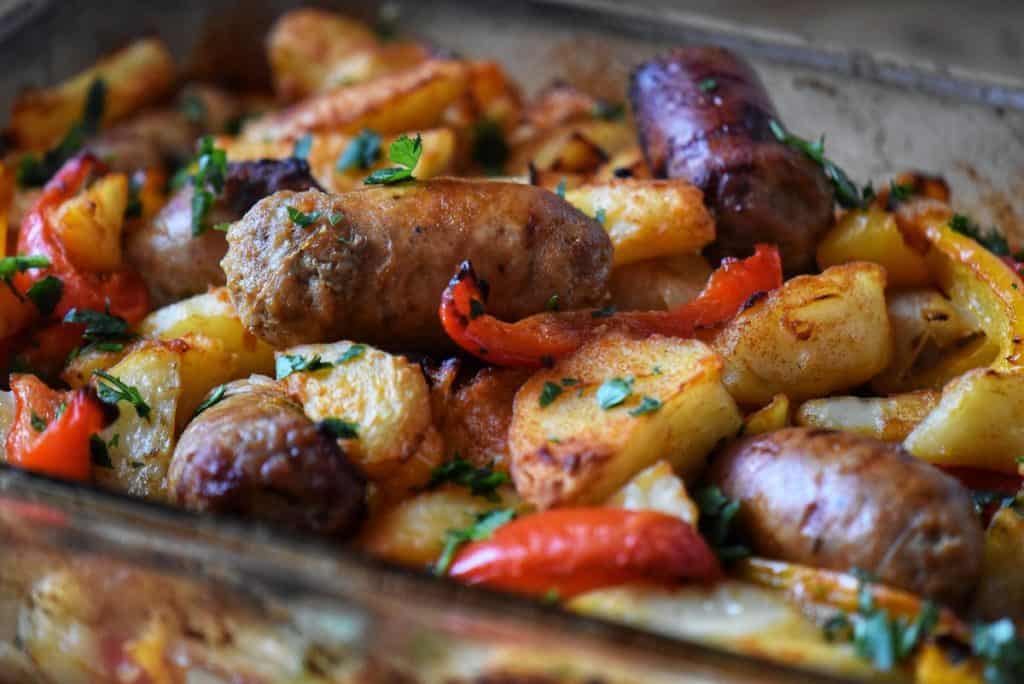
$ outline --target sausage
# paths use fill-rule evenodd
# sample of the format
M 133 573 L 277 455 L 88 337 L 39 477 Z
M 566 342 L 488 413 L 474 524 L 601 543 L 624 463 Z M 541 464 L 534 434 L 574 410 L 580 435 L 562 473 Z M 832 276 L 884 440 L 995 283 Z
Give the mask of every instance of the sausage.
M 757 553 L 770 557 L 842 571 L 857 567 L 873 572 L 882 582 L 955 605 L 963 605 L 979 579 L 984 534 L 967 490 L 955 479 L 907 454 L 899 445 L 849 433 L 803 428 L 792 428 L 739 440 L 714 459 L 709 478 L 727 496 L 741 501 L 737 520 Z
M 195 417 L 182 434 L 170 462 L 167 486 L 173 501 L 192 510 L 248 516 L 336 538 L 344 538 L 354 533 L 365 515 L 365 481 L 340 448 L 337 440 L 324 432 L 303 413 L 302 408 L 272 383 L 240 381 L 228 385 L 225 398 Z
M 161 306 L 225 283 L 225 277 L 219 263 L 228 249 L 223 232 L 208 229 L 199 236 L 193 236 L 191 228 L 193 187 L 189 184 L 179 190 L 150 223 L 129 234 L 126 244 L 130 261 L 144 278 L 155 306 Z M 305 161 L 291 158 L 279 161 L 271 160 L 228 164 L 224 190 L 217 198 L 206 220 L 209 226 L 237 220 L 256 202 L 280 189 L 301 190 L 317 186 Z
M 678 48 L 633 70 L 629 92 L 643 149 L 655 176 L 686 179 L 701 188 L 716 219 L 717 239 L 706 251 L 709 257 L 748 256 L 758 241 L 778 244 L 787 275 L 813 270 L 816 241 L 832 223 L 834 194 L 822 169 L 800 152 L 777 141 L 768 124 L 779 117 L 760 79 L 749 64 L 725 49 L 712 47 Z
M 233 302 L 243 322 L 254 333 L 276 346 L 353 339 L 383 347 L 424 351 L 452 349 L 437 316 L 442 291 L 463 260 L 470 259 L 477 271 L 490 282 L 489 313 L 512 321 L 542 311 L 555 293 L 564 309 L 598 305 L 606 298 L 612 246 L 602 226 L 552 193 L 541 188 L 512 183 L 439 179 L 398 186 L 369 188 L 335 196 L 312 191 L 303 193 L 281 192 L 259 203 L 227 233 L 229 249 L 222 263 Z M 306 227 L 289 219 L 288 207 L 317 218 Z

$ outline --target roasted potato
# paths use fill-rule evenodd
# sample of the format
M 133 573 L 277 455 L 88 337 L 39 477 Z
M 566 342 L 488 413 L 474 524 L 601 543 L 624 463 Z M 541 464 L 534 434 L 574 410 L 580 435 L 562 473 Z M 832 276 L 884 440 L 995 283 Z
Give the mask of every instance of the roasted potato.
M 1024 575 L 1020 571 L 1024 564 L 1024 517 L 1018 506 L 1003 507 L 996 512 L 986 532 L 982 573 L 970 612 L 976 619 L 991 620 L 1009 617 L 1019 625 L 1024 624 Z
M 652 337 L 641 340 L 608 334 L 581 348 L 577 353 L 530 377 L 516 395 L 509 437 L 512 461 L 511 471 L 518 491 L 526 500 L 540 508 L 603 502 L 637 473 L 663 458 L 686 477 L 698 476 L 704 465 L 704 458 L 720 438 L 735 435 L 742 422 L 737 407 L 721 383 L 722 361 L 700 341 Z
M 609 282 L 612 303 L 619 311 L 643 311 L 672 309 L 695 298 L 707 284 L 711 269 L 705 258 L 698 254 L 685 254 L 677 256 L 638 262 L 613 268 Z
M 62 204 L 58 210 L 54 222 L 54 226 L 72 262 L 84 270 L 100 272 L 109 272 L 117 270 L 123 266 L 122 234 L 125 211 L 128 199 L 128 180 L 124 174 L 110 174 L 101 178 L 83 193 Z
M 596 119 L 562 126 L 542 132 L 519 145 L 513 146 L 508 160 L 507 171 L 514 174 L 526 173 L 529 168 L 560 174 L 593 174 L 614 155 L 636 144 L 635 130 L 626 123 Z
M 607 501 L 605 505 L 632 510 L 656 510 L 677 517 L 695 527 L 698 523 L 699 509 L 688 494 L 684 482 L 674 472 L 668 461 L 659 461 L 653 465 L 641 471 Z
M 817 264 L 823 269 L 836 265 L 856 261 L 876 262 L 886 268 L 888 288 L 924 287 L 931 283 L 930 274 L 923 255 L 907 244 L 897 225 L 894 215 L 879 208 L 872 208 L 847 212 L 817 245 Z
M 833 267 L 818 275 L 793 278 L 742 312 L 712 338 L 710 345 L 725 361 L 724 383 L 738 403 L 753 406 L 767 404 L 775 394 L 784 393 L 793 401 L 799 401 L 850 388 L 867 381 L 887 365 L 891 356 L 892 339 L 885 304 L 885 270 L 878 265 L 859 262 Z
M 874 437 L 886 441 L 900 442 L 908 436 L 939 402 L 939 393 L 931 390 L 883 397 L 864 398 L 851 396 L 816 399 L 805 402 L 798 409 L 795 415 L 796 425 L 825 429 L 847 431 Z
M 30 90 L 23 93 L 16 100 L 11 114 L 10 132 L 19 148 L 37 150 L 51 147 L 81 118 L 87 94 L 94 80 L 102 78 L 106 88 L 102 123 L 107 125 L 160 100 L 168 93 L 176 78 L 176 69 L 173 58 L 165 44 L 156 37 L 136 41 L 101 60 L 89 69 L 53 87 L 42 90 Z
M 683 181 L 622 179 L 599 184 L 587 184 L 564 193 L 566 200 L 588 215 L 603 217 L 602 223 L 613 244 L 613 263 L 615 267 L 650 259 L 696 253 L 715 238 L 714 221 L 702 202 L 702 193 L 695 187 Z
M 774 396 L 767 405 L 748 415 L 744 418 L 743 435 L 755 435 L 774 431 L 787 427 L 791 424 L 791 403 L 786 395 L 779 394 Z

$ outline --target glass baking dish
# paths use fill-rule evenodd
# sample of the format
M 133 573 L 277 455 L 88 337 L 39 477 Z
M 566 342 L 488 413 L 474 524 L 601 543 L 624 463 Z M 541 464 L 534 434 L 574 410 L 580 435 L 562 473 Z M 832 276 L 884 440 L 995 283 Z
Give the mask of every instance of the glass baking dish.
M 357 552 L 282 533 L 253 522 L 203 517 L 0 467 L 0 682 L 71 681 L 70 639 L 129 639 L 135 653 L 153 654 L 154 643 L 167 647 L 158 657 L 193 666 L 188 683 L 288 681 L 401 682 L 733 682 L 843 681 L 829 676 L 567 613 L 556 608 L 466 587 L 376 561 Z M 941 71 L 802 41 L 671 10 L 658 12 L 600 0 L 522 2 L 401 2 L 402 27 L 449 50 L 499 60 L 530 91 L 562 77 L 604 96 L 622 100 L 629 67 L 669 46 L 686 43 L 716 43 L 743 53 L 756 64 L 790 129 L 812 136 L 827 131 L 828 152 L 856 178 L 877 180 L 910 168 L 942 173 L 952 185 L 955 205 L 1020 237 L 1024 229 L 1024 84 L 946 69 Z M 7 74 L 0 85 L 0 107 L 7 107 L 21 85 L 50 83 L 89 64 L 102 52 L 149 30 L 162 35 L 192 74 L 251 84 L 261 80 L 262 38 L 275 15 L 295 3 L 198 2 L 150 3 L 114 0 L 100 4 L 74 0 L 49 4 L 35 0 L 3 15 Z M 44 630 L 61 610 L 100 627 L 99 637 L 71 630 L 57 631 L 51 647 L 26 651 L 17 634 L 29 623 Z M 172 615 L 181 632 L 162 642 L 151 617 Z M 363 18 L 375 17 L 375 3 L 323 3 Z M 75 615 L 73 608 L 86 601 L 89 615 Z M 130 669 L 123 672 L 123 682 L 141 681 Z M 209 656 L 213 641 L 221 656 Z

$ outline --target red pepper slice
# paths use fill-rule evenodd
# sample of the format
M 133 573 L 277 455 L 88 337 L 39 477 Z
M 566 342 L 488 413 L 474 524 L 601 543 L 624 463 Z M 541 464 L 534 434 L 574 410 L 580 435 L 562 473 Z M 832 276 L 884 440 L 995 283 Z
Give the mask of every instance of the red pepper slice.
M 599 588 L 631 583 L 671 583 L 683 580 L 711 581 L 721 577 L 719 561 L 699 533 L 679 518 L 655 511 L 634 511 L 611 508 L 571 508 L 545 511 L 516 520 L 497 529 L 490 539 L 469 544 L 455 557 L 449 575 L 465 582 L 539 597 L 553 591 L 566 598 Z
M 534 315 L 514 323 L 504 322 L 486 314 L 484 308 L 484 293 L 469 261 L 464 262 L 443 293 L 439 313 L 443 327 L 450 338 L 466 351 L 495 365 L 539 368 L 570 354 L 597 335 L 616 330 L 636 336 L 662 335 L 688 338 L 701 329 L 720 325 L 735 316 L 752 297 L 781 286 L 782 280 L 781 262 L 777 248 L 770 245 L 757 245 L 754 255 L 742 260 L 726 259 L 712 275 L 703 291 L 693 300 L 669 311 L 633 312 L 605 314 L 599 311 L 550 312 Z
M 89 481 L 91 472 L 89 439 L 103 428 L 105 420 L 104 412 L 98 400 L 83 390 L 71 393 L 64 411 L 57 417 L 58 407 L 68 395 L 50 389 L 33 375 L 13 375 L 11 381 L 16 403 L 15 419 L 6 441 L 6 457 L 9 464 L 44 474 L 71 480 Z M 47 426 L 40 432 L 33 423 L 33 416 L 37 423 L 42 420 Z

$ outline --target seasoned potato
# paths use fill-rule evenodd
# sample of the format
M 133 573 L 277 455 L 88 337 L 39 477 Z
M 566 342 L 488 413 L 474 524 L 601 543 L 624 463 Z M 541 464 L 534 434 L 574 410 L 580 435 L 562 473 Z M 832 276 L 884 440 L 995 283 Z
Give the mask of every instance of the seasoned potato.
M 963 659 L 962 653 L 947 651 L 935 643 L 924 643 L 914 663 L 913 681 L 917 684 L 986 684 L 983 675 L 983 664 L 976 658 Z
M 637 473 L 663 458 L 687 478 L 700 474 L 706 456 L 720 438 L 735 435 L 741 423 L 737 407 L 721 383 L 722 360 L 701 342 L 655 336 L 641 340 L 606 334 L 550 368 L 537 373 L 517 392 L 510 431 L 512 474 L 518 491 L 526 500 L 540 508 L 603 502 Z M 618 405 L 608 406 L 609 398 L 616 392 L 629 394 Z
M 849 396 L 810 400 L 801 405 L 795 415 L 796 425 L 857 433 L 887 441 L 902 442 L 939 402 L 939 392 L 922 391 L 885 397 L 866 398 Z
M 715 239 L 714 221 L 703 203 L 701 191 L 691 184 L 677 180 L 645 180 L 623 179 L 599 184 L 587 184 L 565 193 L 566 200 L 588 215 L 596 216 L 603 211 L 603 224 L 614 246 L 613 265 L 620 266 L 648 259 L 694 253 Z
M 876 264 L 853 263 L 830 268 L 820 275 L 796 277 L 740 313 L 712 339 L 711 345 L 725 360 L 724 382 L 735 399 L 742 405 L 764 405 L 776 394 L 783 393 L 795 401 L 818 397 L 864 383 L 889 363 L 892 343 L 885 303 L 885 270 Z
M 671 465 L 665 461 L 658 462 L 638 473 L 606 502 L 608 506 L 633 510 L 655 510 L 677 517 L 695 527 L 698 522 L 699 510 L 688 494 L 684 483 L 673 471 Z
M 1005 507 L 996 512 L 986 532 L 982 574 L 971 609 L 972 616 L 979 619 L 992 620 L 1009 617 L 1020 625 L 1024 623 L 1024 573 L 1020 572 L 1024 564 L 1024 519 L 1020 510 L 1014 507 Z
M 83 193 L 65 202 L 58 210 L 54 225 L 73 263 L 86 271 L 108 272 L 120 269 L 123 263 L 122 234 L 128 197 L 128 182 L 125 174 L 110 174 L 101 178 Z
M 880 394 L 893 394 L 924 389 L 940 390 L 947 382 L 971 369 L 989 365 L 998 353 L 998 345 L 986 337 L 964 318 L 950 300 L 935 290 L 908 290 L 891 294 L 888 299 L 887 310 L 892 331 L 893 354 L 889 365 L 871 381 L 871 387 Z
M 908 245 L 898 227 L 894 215 L 879 208 L 872 208 L 847 212 L 823 238 L 817 248 L 817 264 L 823 269 L 836 265 L 856 261 L 865 261 L 879 264 L 886 268 L 888 286 L 892 288 L 923 287 L 931 282 L 928 268 L 923 256 Z
M 286 355 L 312 358 L 316 355 L 333 367 L 317 371 L 292 373 L 282 380 L 283 385 L 303 406 L 305 412 L 313 420 L 336 418 L 357 423 L 358 438 L 342 440 L 345 452 L 370 480 L 376 483 L 383 498 L 399 497 L 422 485 L 429 479 L 432 469 L 444 459 L 442 441 L 432 422 L 429 388 L 419 366 L 407 360 L 364 345 L 339 342 L 332 344 L 306 345 L 291 348 L 277 353 L 279 359 Z M 339 361 L 348 352 L 347 360 Z
M 672 309 L 695 298 L 707 284 L 711 269 L 705 258 L 698 254 L 686 254 L 678 256 L 648 260 L 614 268 L 609 283 L 612 304 L 620 311 L 639 310 L 643 311 Z
M 243 129 L 243 138 L 253 141 L 295 140 L 304 134 L 324 132 L 356 133 L 365 128 L 384 134 L 435 127 L 439 123 L 446 108 L 467 92 L 470 71 L 464 63 L 452 60 L 431 60 L 410 70 L 376 79 L 367 83 L 341 87 L 303 101 L 279 113 L 271 114 L 249 124 Z
M 137 343 L 132 345 L 127 345 L 118 351 L 105 351 L 98 349 L 86 349 L 67 362 L 66 366 L 61 373 L 61 379 L 73 389 L 78 389 L 87 385 L 90 381 L 95 370 L 107 370 L 140 345 Z
M 1016 458 L 1024 453 L 1024 427 L 1019 418 L 1024 410 L 1024 369 L 1014 368 L 1003 371 L 991 369 L 975 369 L 952 381 L 944 388 L 938 404 L 905 439 L 904 446 L 914 456 L 939 465 L 965 466 L 1013 473 L 1017 472 Z
M 148 315 L 138 326 L 138 332 L 142 335 L 163 340 L 171 340 L 191 335 L 217 341 L 225 354 L 234 355 L 233 379 L 255 374 L 272 375 L 274 366 L 274 351 L 271 346 L 246 330 L 242 324 L 225 289 L 217 288 L 205 294 L 195 296 L 164 307 Z
M 525 173 L 531 166 L 538 170 L 562 173 L 594 173 L 615 154 L 636 145 L 636 134 L 633 128 L 625 123 L 600 120 L 592 120 L 562 126 L 545 131 L 512 149 L 507 166 L 508 173 Z
M 744 419 L 743 435 L 749 436 L 771 432 L 790 426 L 791 403 L 785 394 L 779 394 L 774 396 L 767 405 L 748 415 Z
M 624 149 L 612 156 L 598 171 L 593 178 L 598 182 L 609 181 L 613 179 L 620 178 L 651 179 L 653 175 L 639 146 L 635 146 Z
M 106 90 L 103 123 L 109 124 L 159 100 L 166 95 L 176 79 L 174 59 L 163 42 L 154 37 L 136 41 L 101 60 L 89 69 L 56 86 L 42 90 L 29 90 L 18 97 L 12 110 L 10 130 L 18 147 L 33 150 L 48 148 L 57 142 L 73 124 L 80 120 L 88 91 L 94 80 L 100 78 L 105 82 Z

